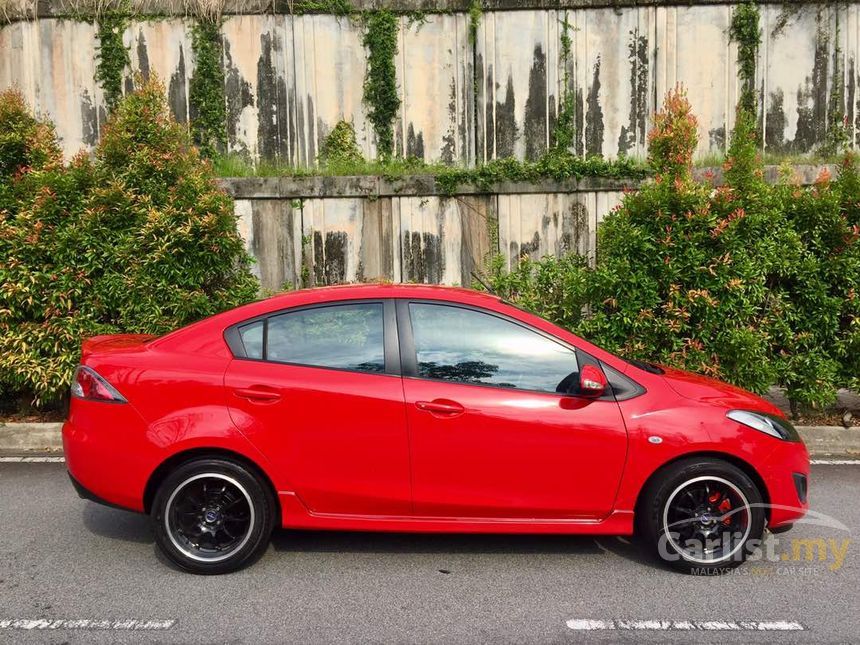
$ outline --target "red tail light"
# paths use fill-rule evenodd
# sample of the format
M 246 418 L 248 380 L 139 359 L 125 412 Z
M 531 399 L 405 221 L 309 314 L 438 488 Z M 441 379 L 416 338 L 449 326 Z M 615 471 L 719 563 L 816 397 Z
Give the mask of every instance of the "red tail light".
M 79 366 L 76 370 L 73 379 L 71 390 L 72 396 L 83 399 L 119 403 L 126 403 L 126 399 L 109 383 L 101 376 L 89 367 Z

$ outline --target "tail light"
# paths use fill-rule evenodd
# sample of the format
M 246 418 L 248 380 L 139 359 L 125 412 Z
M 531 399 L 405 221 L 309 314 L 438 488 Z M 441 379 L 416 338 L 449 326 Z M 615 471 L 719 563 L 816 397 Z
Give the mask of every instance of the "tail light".
M 78 366 L 74 374 L 71 389 L 72 396 L 82 399 L 118 403 L 127 403 L 126 399 L 109 383 L 100 375 L 91 368 L 83 366 Z

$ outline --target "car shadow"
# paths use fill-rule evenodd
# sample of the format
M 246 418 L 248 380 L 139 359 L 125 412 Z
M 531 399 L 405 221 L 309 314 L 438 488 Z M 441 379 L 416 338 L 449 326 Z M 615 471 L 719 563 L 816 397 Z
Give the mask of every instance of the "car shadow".
M 83 525 L 94 535 L 111 539 L 144 544 L 150 544 L 154 543 L 149 517 L 146 515 L 105 506 L 88 501 L 83 507 Z
M 510 554 L 586 555 L 590 556 L 613 555 L 655 568 L 662 568 L 632 540 L 613 536 L 506 534 L 444 534 L 290 530 L 278 529 L 272 535 L 272 545 L 276 551 L 299 553 L 346 553 L 405 554 Z
M 635 541 L 627 538 L 607 536 L 510 534 L 452 534 L 290 530 L 275 529 L 270 543 L 276 552 L 307 553 L 436 554 L 491 554 L 617 556 L 644 566 L 660 569 L 665 567 L 643 551 Z M 114 540 L 155 545 L 149 516 L 87 502 L 82 511 L 84 527 L 92 534 Z M 167 560 L 159 555 L 159 560 L 173 567 Z

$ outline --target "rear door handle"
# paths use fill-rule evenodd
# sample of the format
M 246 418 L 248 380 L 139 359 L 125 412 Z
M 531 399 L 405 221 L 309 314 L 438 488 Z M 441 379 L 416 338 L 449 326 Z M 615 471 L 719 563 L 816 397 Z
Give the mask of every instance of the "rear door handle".
M 234 389 L 234 393 L 237 397 L 246 399 L 253 402 L 265 403 L 278 401 L 281 397 L 279 393 L 269 390 L 253 387 L 249 388 L 238 388 Z
M 432 401 L 417 401 L 415 404 L 418 409 L 429 412 L 437 416 L 452 417 L 465 413 L 465 408 L 457 402 L 445 399 L 435 399 Z

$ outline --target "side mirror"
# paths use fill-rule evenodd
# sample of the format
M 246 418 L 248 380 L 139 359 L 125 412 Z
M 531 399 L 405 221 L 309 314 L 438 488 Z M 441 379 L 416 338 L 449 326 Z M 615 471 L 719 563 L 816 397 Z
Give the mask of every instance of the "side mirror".
M 608 382 L 603 372 L 598 366 L 591 364 L 585 364 L 580 371 L 580 395 L 590 397 L 597 398 L 603 395 L 608 386 Z

